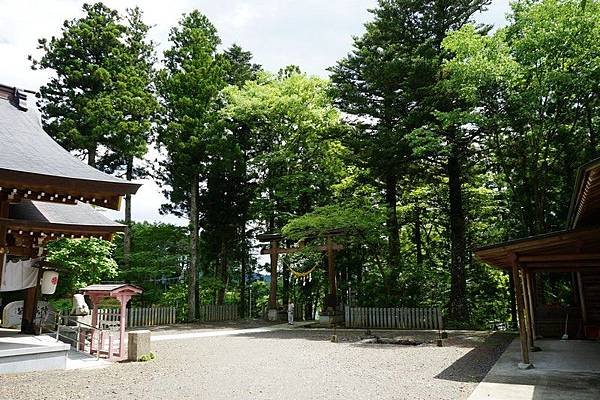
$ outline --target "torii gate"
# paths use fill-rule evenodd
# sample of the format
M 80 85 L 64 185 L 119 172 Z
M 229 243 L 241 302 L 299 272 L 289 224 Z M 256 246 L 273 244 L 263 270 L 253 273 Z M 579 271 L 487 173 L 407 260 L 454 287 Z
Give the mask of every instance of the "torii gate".
M 260 242 L 270 242 L 270 247 L 261 249 L 261 254 L 270 254 L 271 271 L 270 272 L 271 278 L 268 307 L 268 319 L 273 321 L 277 320 L 278 311 L 277 308 L 277 269 L 279 254 L 289 254 L 299 252 L 303 247 L 302 243 L 299 247 L 284 248 L 280 246 L 280 242 L 286 238 L 280 234 L 267 233 L 258 235 L 257 238 Z M 338 315 L 337 289 L 334 260 L 335 256 L 333 252 L 343 250 L 343 246 L 334 242 L 332 237 L 343 235 L 345 231 L 339 230 L 331 230 L 325 234 L 326 240 L 326 244 L 320 247 L 321 252 L 327 252 L 328 260 L 328 274 L 329 290 L 324 302 L 324 311 L 320 314 L 326 317 L 333 317 Z M 330 322 L 328 318 L 326 322 Z

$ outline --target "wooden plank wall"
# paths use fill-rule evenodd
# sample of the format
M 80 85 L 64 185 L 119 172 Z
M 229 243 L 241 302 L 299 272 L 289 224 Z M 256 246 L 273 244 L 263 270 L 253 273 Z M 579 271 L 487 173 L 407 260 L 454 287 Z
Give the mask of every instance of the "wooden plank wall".
M 127 308 L 127 327 L 140 327 L 147 326 L 168 325 L 176 323 L 176 307 L 149 307 L 145 308 L 137 307 Z M 115 329 L 119 327 L 120 309 L 98 309 L 98 319 L 101 329 Z
M 226 304 L 224 305 L 201 305 L 199 309 L 200 321 L 226 321 L 235 320 L 239 319 L 239 304 Z
M 434 330 L 443 329 L 443 320 L 440 308 L 385 308 L 363 307 L 345 307 L 345 319 L 346 327 L 355 328 L 379 328 L 402 329 L 411 329 Z

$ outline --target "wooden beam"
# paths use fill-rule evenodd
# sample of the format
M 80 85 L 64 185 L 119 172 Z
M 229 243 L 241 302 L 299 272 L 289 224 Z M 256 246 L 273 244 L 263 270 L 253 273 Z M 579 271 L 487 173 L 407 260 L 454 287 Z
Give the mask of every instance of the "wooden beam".
M 509 256 L 509 260 L 512 264 L 512 270 L 515 290 L 515 294 L 517 305 L 519 332 L 521 348 L 522 363 L 526 366 L 530 366 L 529 349 L 526 325 L 527 325 L 525 313 L 525 309 L 523 291 L 523 285 L 519 271 L 518 258 L 516 254 L 513 253 Z
M 573 254 L 537 255 L 533 255 L 527 256 L 525 255 L 519 256 L 519 262 L 524 263 L 546 262 L 575 261 L 583 261 L 596 260 L 600 261 L 600 253 L 592 253 L 588 254 L 578 253 L 571 253 Z
M 532 280 L 532 275 L 530 271 L 523 270 L 523 274 L 526 300 L 528 315 L 528 323 L 529 333 L 530 349 L 535 349 L 535 342 L 536 334 L 535 323 L 534 308 L 532 292 L 533 285 Z
M 578 270 L 582 270 L 586 269 L 600 271 L 600 262 L 596 261 L 576 261 L 572 263 L 564 262 L 550 263 L 552 262 L 538 263 L 530 263 L 522 264 L 521 266 L 528 269 L 539 271 L 543 269 L 550 270 L 556 272 L 574 272 Z

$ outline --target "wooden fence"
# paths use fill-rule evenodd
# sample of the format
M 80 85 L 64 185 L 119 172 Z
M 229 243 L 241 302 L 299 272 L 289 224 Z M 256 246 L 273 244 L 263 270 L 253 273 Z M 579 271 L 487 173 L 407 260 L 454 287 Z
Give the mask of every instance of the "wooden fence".
M 443 330 L 443 321 L 442 314 L 439 308 L 385 308 L 363 307 L 345 307 L 345 322 L 347 327 L 356 328 L 383 328 L 437 330 L 438 329 Z
M 239 319 L 239 304 L 226 304 L 224 305 L 200 305 L 199 310 L 199 319 L 202 321 L 224 321 L 235 320 Z
M 127 309 L 127 327 L 137 327 L 163 325 L 176 324 L 176 307 L 149 307 L 147 308 L 135 307 Z M 119 324 L 120 310 L 118 309 L 98 309 L 98 320 L 101 328 L 106 329 L 117 328 Z

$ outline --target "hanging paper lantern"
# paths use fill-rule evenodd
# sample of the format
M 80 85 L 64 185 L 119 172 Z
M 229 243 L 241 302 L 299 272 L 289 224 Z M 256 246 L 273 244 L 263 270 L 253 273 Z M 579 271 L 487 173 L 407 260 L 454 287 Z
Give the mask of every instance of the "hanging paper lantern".
M 41 282 L 41 290 L 42 294 L 54 294 L 57 286 L 58 280 L 58 272 L 54 271 L 44 271 Z

